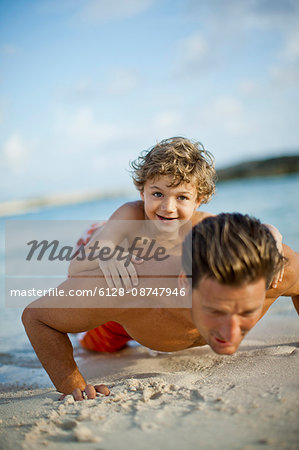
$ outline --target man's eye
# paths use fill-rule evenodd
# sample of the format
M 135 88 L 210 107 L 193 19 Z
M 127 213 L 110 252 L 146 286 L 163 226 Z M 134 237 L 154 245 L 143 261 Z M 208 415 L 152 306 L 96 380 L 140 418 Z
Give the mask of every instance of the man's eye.
M 154 192 L 153 195 L 155 197 L 161 197 L 162 195 L 162 193 L 158 192 Z
M 214 315 L 221 316 L 226 314 L 226 313 L 222 311 L 214 310 L 209 310 L 209 312 L 210 314 L 216 316 Z
M 254 315 L 254 313 L 255 315 L 257 311 L 253 310 L 255 311 L 249 311 L 242 313 L 242 316 L 245 317 L 249 317 Z

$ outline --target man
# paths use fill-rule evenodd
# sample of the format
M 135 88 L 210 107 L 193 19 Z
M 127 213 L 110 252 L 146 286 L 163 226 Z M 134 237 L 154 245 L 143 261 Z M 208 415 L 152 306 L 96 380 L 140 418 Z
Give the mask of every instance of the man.
M 217 353 L 230 355 L 236 352 L 245 335 L 265 313 L 278 296 L 283 295 L 292 297 L 295 308 L 299 312 L 299 255 L 284 245 L 285 258 L 279 254 L 274 240 L 268 229 L 257 220 L 240 214 L 222 214 L 207 219 L 195 226 L 183 244 L 183 262 L 184 272 L 172 283 L 180 288 L 191 289 L 190 281 L 184 273 L 189 273 L 192 263 L 192 308 L 136 308 L 116 307 L 82 308 L 82 297 L 62 298 L 44 297 L 34 302 L 26 308 L 23 314 L 23 322 L 30 340 L 41 362 L 57 389 L 64 394 L 73 394 L 75 400 L 82 400 L 84 390 L 88 398 L 94 398 L 97 391 L 108 395 L 109 391 L 105 385 L 94 386 L 88 385 L 79 371 L 73 358 L 72 346 L 66 333 L 74 333 L 88 330 L 109 321 L 119 322 L 132 337 L 142 344 L 152 349 L 169 352 L 207 344 Z M 85 273 L 85 278 L 73 278 L 64 282 L 60 287 L 66 291 L 86 288 L 106 287 L 105 280 L 99 278 L 100 270 Z M 148 274 L 156 263 L 151 260 L 136 267 L 141 287 L 146 286 Z M 276 289 L 267 289 L 275 273 L 285 264 L 285 272 L 283 280 Z M 131 295 L 126 293 L 121 301 L 129 299 Z M 167 261 L 167 268 L 171 267 L 171 261 Z M 187 243 L 192 237 L 192 247 Z M 163 286 L 163 277 L 160 281 Z

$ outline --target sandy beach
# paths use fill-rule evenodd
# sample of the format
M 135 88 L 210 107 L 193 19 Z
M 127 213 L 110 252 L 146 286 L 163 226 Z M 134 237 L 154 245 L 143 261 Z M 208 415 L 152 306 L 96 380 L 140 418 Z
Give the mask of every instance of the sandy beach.
M 49 382 L 49 388 L 30 388 L 30 380 L 23 380 L 25 388 L 3 385 L 0 397 L 0 435 L 1 449 L 74 449 L 79 448 L 98 449 L 194 449 L 297 449 L 299 441 L 298 417 L 299 407 L 298 391 L 299 381 L 299 323 L 294 310 L 285 317 L 269 313 L 248 335 L 237 353 L 232 356 L 218 356 L 206 346 L 173 353 L 157 353 L 140 346 L 127 348 L 114 354 L 88 354 L 79 365 L 82 372 L 90 382 L 107 384 L 111 390 L 111 396 L 75 403 L 70 395 L 58 402 L 58 394 Z

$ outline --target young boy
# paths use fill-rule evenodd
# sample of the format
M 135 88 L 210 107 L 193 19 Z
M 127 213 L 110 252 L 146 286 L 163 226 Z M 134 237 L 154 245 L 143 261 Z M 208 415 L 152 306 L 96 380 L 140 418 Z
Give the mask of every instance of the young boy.
M 89 230 L 86 238 L 78 241 L 78 247 L 89 244 L 85 251 L 87 255 L 93 242 L 97 242 L 113 251 L 118 244 L 127 238 L 131 241 L 136 232 L 132 221 L 154 221 L 162 230 L 166 231 L 166 239 L 170 240 L 174 229 L 183 230 L 182 224 L 191 221 L 192 227 L 211 214 L 196 210 L 203 203 L 207 203 L 215 191 L 216 173 L 214 167 L 213 156 L 205 150 L 201 143 L 191 141 L 182 137 L 175 137 L 161 141 L 130 164 L 133 170 L 133 181 L 140 193 L 141 201 L 130 202 L 123 205 L 114 212 L 106 224 L 98 229 L 96 225 Z M 86 258 L 82 261 L 72 260 L 68 275 L 73 276 L 82 271 L 95 269 L 100 267 L 110 288 L 115 287 L 119 289 L 123 285 L 130 290 L 132 283 L 135 287 L 138 283 L 136 271 L 132 263 L 125 267 L 124 262 L 113 258 L 106 262 L 99 259 L 90 261 Z M 110 322 L 87 332 L 81 341 L 81 345 L 90 350 L 112 352 L 123 348 L 127 341 L 131 339 L 123 327 L 115 322 Z M 135 263 L 142 263 L 132 256 L 131 260 Z M 184 240 L 184 232 L 178 241 Z
M 103 246 L 109 247 L 112 253 L 116 246 L 127 238 L 130 244 L 136 233 L 136 227 L 140 233 L 141 221 L 156 221 L 161 231 L 166 232 L 166 239 L 170 242 L 170 237 L 174 238 L 174 232 L 182 230 L 181 242 L 185 236 L 182 225 L 189 221 L 194 225 L 210 214 L 196 211 L 200 204 L 208 202 L 215 190 L 215 184 L 216 174 L 213 163 L 213 156 L 203 148 L 202 144 L 180 137 L 174 137 L 160 142 L 131 163 L 134 184 L 140 192 L 141 201 L 129 202 L 117 209 L 106 223 L 102 226 L 93 225 L 85 237 L 80 239 L 77 244 L 77 249 L 83 245 L 90 244 L 85 250 L 85 255 L 89 254 L 92 243 L 99 242 Z M 105 276 L 109 288 L 122 288 L 121 279 L 126 289 L 132 288 L 131 283 L 137 285 L 137 275 L 132 263 L 126 268 L 123 263 L 115 258 L 104 261 L 100 259 L 91 261 L 86 258 L 82 261 L 73 258 L 68 274 L 72 276 L 79 272 L 96 269 L 99 265 Z M 133 256 L 133 262 L 139 263 Z M 127 220 L 131 221 L 126 225 Z

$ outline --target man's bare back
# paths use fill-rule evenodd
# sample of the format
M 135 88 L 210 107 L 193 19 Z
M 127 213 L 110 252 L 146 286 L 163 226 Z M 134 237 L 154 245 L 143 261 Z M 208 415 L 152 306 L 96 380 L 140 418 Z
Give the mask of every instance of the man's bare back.
M 43 315 L 46 324 L 62 332 L 70 332 L 74 333 L 87 330 L 110 321 L 115 321 L 121 324 L 133 339 L 150 348 L 161 351 L 174 351 L 205 344 L 192 321 L 191 310 L 191 302 L 189 307 L 169 307 L 172 302 L 174 306 L 183 299 L 186 305 L 186 297 L 172 297 L 160 296 L 145 297 L 133 296 L 125 291 L 124 295 L 116 297 L 99 297 L 88 299 L 88 306 L 98 306 L 86 308 L 86 299 L 79 297 L 64 297 L 56 298 L 52 296 L 46 296 L 36 301 L 31 305 L 39 308 L 38 315 Z M 176 256 L 172 256 L 165 262 L 146 261 L 141 265 L 136 266 L 139 280 L 138 291 L 143 288 L 152 288 L 178 290 L 178 264 L 181 258 Z M 82 290 L 106 289 L 107 285 L 100 269 L 87 272 L 83 272 L 63 282 L 58 288 L 66 292 L 78 289 Z M 152 299 L 155 303 L 155 308 L 148 307 Z M 140 304 L 140 308 L 132 307 Z

